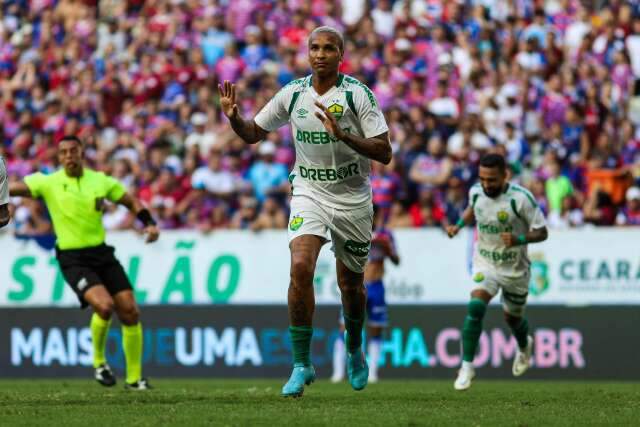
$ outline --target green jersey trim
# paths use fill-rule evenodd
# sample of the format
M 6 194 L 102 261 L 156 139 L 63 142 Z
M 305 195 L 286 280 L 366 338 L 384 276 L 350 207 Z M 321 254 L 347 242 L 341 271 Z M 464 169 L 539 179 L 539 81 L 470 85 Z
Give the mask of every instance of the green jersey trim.
M 479 194 L 475 194 L 473 195 L 472 204 L 472 209 L 475 208 L 475 205 L 479 197 Z
M 307 78 L 300 78 L 291 81 L 284 86 L 283 88 L 287 88 L 286 87 L 298 84 L 302 84 L 304 87 L 305 79 Z
M 339 88 L 342 84 L 345 78 L 344 74 L 340 73 L 339 72 L 338 77 L 335 86 Z M 311 74 L 308 78 L 308 87 L 311 87 L 312 85 L 312 76 Z
M 347 103 L 349 107 L 353 112 L 356 116 L 358 116 L 358 112 L 357 112 L 353 98 L 353 92 L 351 91 L 345 91 L 345 95 Z
M 301 92 L 296 91 L 296 92 L 293 93 L 291 101 L 288 108 L 288 115 L 290 116 L 293 111 L 295 104 Z
M 513 184 L 510 188 L 525 195 L 531 203 L 534 208 L 537 207 L 537 204 L 530 192 L 524 189 L 514 185 Z
M 368 87 L 358 80 L 354 78 L 348 76 L 344 78 L 347 83 L 350 83 L 360 87 L 364 90 L 370 103 L 371 103 L 371 106 L 375 108 L 377 105 L 374 95 Z
M 515 199 L 511 199 L 510 202 L 510 203 L 512 210 L 516 216 L 517 217 L 521 219 L 522 219 L 521 215 L 518 213 L 517 208 L 516 202 Z

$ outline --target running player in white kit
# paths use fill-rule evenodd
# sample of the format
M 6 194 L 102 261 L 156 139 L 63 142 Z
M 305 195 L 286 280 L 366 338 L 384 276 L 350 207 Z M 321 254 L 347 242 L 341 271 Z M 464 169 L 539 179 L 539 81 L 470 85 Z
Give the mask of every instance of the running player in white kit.
M 543 214 L 530 192 L 522 187 L 507 181 L 505 158 L 498 154 L 487 154 L 481 159 L 479 171 L 480 183 L 473 186 L 469 193 L 469 205 L 456 225 L 447 227 L 448 237 L 454 237 L 463 226 L 477 221 L 478 238 L 473 257 L 473 279 L 475 283 L 462 331 L 463 351 L 463 361 L 454 385 L 455 390 L 465 390 L 469 388 L 475 375 L 473 361 L 482 330 L 482 322 L 488 304 L 500 290 L 505 319 L 517 340 L 518 348 L 512 370 L 514 376 L 521 376 L 529 368 L 533 342 L 527 320 L 524 315 L 530 276 L 530 262 L 527 255 L 527 244 L 545 241 L 548 235 Z
M 283 396 L 301 396 L 305 387 L 315 380 L 315 371 L 311 363 L 310 346 L 313 332 L 312 321 L 315 306 L 313 280 L 316 263 L 321 247 L 330 240 L 336 257 L 337 282 L 341 291 L 345 322 L 349 381 L 355 390 L 362 390 L 368 383 L 368 367 L 362 351 L 362 329 L 365 315 L 366 295 L 363 283 L 363 273 L 370 247 L 373 213 L 369 175 L 371 159 L 388 165 L 391 159 L 391 149 L 386 121 L 371 91 L 356 79 L 339 73 L 338 69 L 344 53 L 344 41 L 341 33 L 330 27 L 319 27 L 312 32 L 308 41 L 311 75 L 291 82 L 280 90 L 253 120 L 243 120 L 236 105 L 235 86 L 226 80 L 219 88 L 221 107 L 235 132 L 247 143 L 256 143 L 283 125 L 291 123 L 296 150 L 296 163 L 289 177 L 292 187 L 291 213 L 289 223 L 289 245 L 291 253 L 290 285 L 288 292 L 289 320 L 294 363 L 293 372 L 281 391 Z

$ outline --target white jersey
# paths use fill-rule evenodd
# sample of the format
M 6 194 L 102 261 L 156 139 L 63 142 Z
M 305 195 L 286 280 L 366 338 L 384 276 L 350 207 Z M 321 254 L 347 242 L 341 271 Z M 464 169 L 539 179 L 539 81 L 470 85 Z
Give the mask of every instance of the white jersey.
M 8 179 L 6 167 L 3 156 L 0 156 L 0 206 L 4 205 L 9 203 L 9 198 Z
M 296 163 L 288 178 L 292 184 L 294 196 L 304 195 L 333 208 L 349 209 L 371 204 L 370 159 L 359 154 L 345 143 L 334 138 L 327 132 L 322 123 L 314 114 L 320 110 L 313 104 L 319 100 L 336 118 L 340 127 L 347 132 L 365 138 L 375 137 L 388 131 L 386 121 L 372 93 L 366 86 L 350 76 L 340 74 L 336 85 L 320 97 L 313 88 L 311 76 L 292 81 L 280 90 L 256 116 L 254 120 L 257 125 L 267 131 L 273 131 L 287 123 L 291 123 L 296 150 Z
M 477 224 L 478 237 L 473 256 L 474 269 L 488 268 L 508 279 L 520 279 L 529 274 L 530 263 L 527 253 L 527 245 L 522 245 L 506 248 L 499 234 L 508 232 L 518 236 L 534 229 L 546 227 L 544 215 L 530 192 L 519 185 L 509 183 L 506 190 L 501 195 L 494 199 L 487 197 L 480 184 L 473 185 L 469 193 L 469 202 L 473 209 Z

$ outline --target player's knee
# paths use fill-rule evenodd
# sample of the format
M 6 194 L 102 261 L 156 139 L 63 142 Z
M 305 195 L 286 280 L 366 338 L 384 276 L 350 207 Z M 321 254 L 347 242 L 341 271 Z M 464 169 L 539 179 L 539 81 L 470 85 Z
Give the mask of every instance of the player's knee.
M 472 298 L 468 305 L 468 314 L 470 318 L 477 320 L 481 320 L 485 316 L 487 305 L 482 299 Z
M 110 319 L 114 309 L 114 302 L 110 299 L 106 299 L 98 302 L 93 305 L 93 309 L 98 316 L 103 319 Z
M 118 316 L 121 322 L 127 325 L 133 325 L 137 324 L 139 320 L 140 314 L 138 306 L 134 303 L 135 304 L 128 304 L 125 306 L 118 308 Z
M 365 291 L 364 285 L 361 281 L 355 280 L 343 280 L 338 280 L 338 285 L 342 293 L 343 292 L 351 293 L 356 292 L 360 292 L 364 293 Z
M 313 260 L 308 257 L 302 256 L 292 256 L 291 271 L 291 283 L 295 286 L 303 286 L 306 284 L 311 284 L 313 279 L 314 269 L 314 265 Z

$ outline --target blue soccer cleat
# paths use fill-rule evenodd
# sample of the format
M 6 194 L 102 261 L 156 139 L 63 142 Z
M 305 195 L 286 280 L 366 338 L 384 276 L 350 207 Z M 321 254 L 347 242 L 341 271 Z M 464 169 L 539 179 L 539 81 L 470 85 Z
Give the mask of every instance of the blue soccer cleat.
M 362 351 L 359 350 L 354 353 L 349 353 L 347 357 L 347 371 L 350 384 L 354 390 L 359 391 L 365 388 L 368 382 L 369 368 Z
M 310 365 L 308 366 L 298 363 L 294 365 L 293 370 L 289 379 L 282 389 L 282 396 L 287 397 L 300 397 L 303 393 L 305 385 L 309 385 L 315 381 L 316 377 L 315 369 Z

